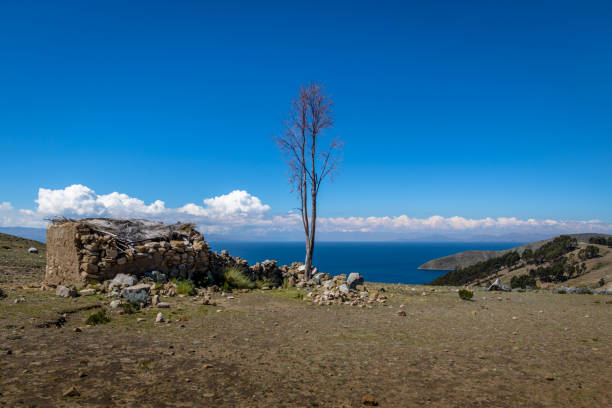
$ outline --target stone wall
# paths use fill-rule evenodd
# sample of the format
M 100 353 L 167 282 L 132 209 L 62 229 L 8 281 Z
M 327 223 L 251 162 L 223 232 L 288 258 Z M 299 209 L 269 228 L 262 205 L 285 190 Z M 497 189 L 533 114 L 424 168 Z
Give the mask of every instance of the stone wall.
M 209 249 L 201 233 L 192 228 L 178 239 L 171 239 L 177 237 L 160 238 L 150 241 L 127 244 L 113 235 L 93 228 L 85 222 L 76 221 L 50 225 L 47 230 L 47 267 L 44 282 L 49 285 L 73 285 L 79 287 L 91 282 L 113 279 L 119 273 L 139 275 L 155 270 L 165 273 L 170 277 L 196 279 L 207 274 L 209 270 Z

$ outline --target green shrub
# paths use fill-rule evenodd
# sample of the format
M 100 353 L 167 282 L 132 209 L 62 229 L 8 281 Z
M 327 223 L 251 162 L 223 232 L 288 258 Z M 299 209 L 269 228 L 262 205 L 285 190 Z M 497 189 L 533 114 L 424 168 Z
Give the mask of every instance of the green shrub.
M 4 249 L 8 249 L 6 250 L 11 249 L 11 247 L 7 245 L 2 245 L 3 250 Z
M 110 317 L 107 312 L 103 309 L 93 313 L 87 319 L 86 324 L 91 325 L 105 324 L 111 321 Z
M 230 290 L 230 286 L 229 286 L 228 282 L 225 281 L 221 283 L 220 289 L 225 292 L 226 292 Z
M 560 290 L 556 292 L 559 294 L 567 294 L 567 291 L 563 289 Z
M 172 281 L 177 287 L 177 293 L 183 295 L 192 296 L 197 294 L 197 291 L 195 285 L 193 281 L 188 279 L 186 280 L 179 280 L 173 279 Z
M 226 282 L 229 288 L 246 289 L 251 289 L 255 288 L 255 283 L 246 276 L 240 268 L 234 267 L 230 267 L 225 270 L 223 277 L 225 284 Z
M 536 281 L 534 276 L 526 274 L 522 274 L 524 275 L 513 276 L 511 279 L 511 287 L 514 288 L 520 288 L 524 289 L 528 286 L 534 287 L 536 285 Z
M 138 312 L 140 309 L 140 305 L 136 303 L 135 303 L 125 302 L 127 303 L 122 303 L 120 304 L 120 308 L 122 309 L 125 314 L 132 314 Z
M 604 278 L 601 278 L 598 282 L 599 286 L 602 287 L 605 285 L 605 281 Z
M 471 300 L 473 297 L 473 292 L 465 289 L 461 289 L 458 293 L 459 297 L 463 300 Z
M 586 248 L 582 249 L 578 252 L 578 256 L 581 260 L 585 260 L 594 258 L 599 256 L 599 248 L 593 245 L 588 245 Z

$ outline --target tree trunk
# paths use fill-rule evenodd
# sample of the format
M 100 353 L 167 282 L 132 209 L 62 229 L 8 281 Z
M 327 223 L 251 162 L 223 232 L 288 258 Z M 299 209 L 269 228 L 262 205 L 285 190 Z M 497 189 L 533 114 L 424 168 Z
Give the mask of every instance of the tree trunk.
M 307 245 L 306 258 L 305 278 L 307 281 L 311 278 L 312 272 L 312 258 L 314 253 L 315 243 L 316 224 L 317 210 L 317 194 L 315 189 L 312 189 L 311 196 L 311 212 L 309 234 L 306 245 Z
M 306 247 L 305 268 L 305 279 L 307 282 L 310 278 L 312 265 L 312 248 L 310 244 L 310 238 L 306 238 Z

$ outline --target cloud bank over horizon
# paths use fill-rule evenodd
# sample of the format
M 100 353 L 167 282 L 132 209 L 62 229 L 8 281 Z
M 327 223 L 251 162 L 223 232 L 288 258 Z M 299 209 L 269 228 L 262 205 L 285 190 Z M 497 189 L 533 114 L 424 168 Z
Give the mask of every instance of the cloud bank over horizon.
M 61 189 L 39 188 L 36 209 L 17 209 L 9 202 L 0 202 L 0 227 L 46 227 L 46 219 L 56 216 L 64 216 L 73 218 L 94 217 L 138 218 L 156 219 L 166 222 L 188 221 L 197 223 L 203 233 L 234 237 L 243 236 L 255 238 L 285 234 L 294 234 L 298 238 L 302 227 L 299 214 L 293 213 L 275 214 L 269 205 L 262 203 L 261 199 L 243 190 L 235 190 L 227 194 L 203 199 L 201 204 L 189 203 L 177 208 L 167 208 L 164 201 L 156 200 L 149 204 L 140 199 L 121 193 L 97 194 L 92 188 L 78 184 Z M 541 236 L 583 232 L 612 233 L 612 225 L 596 220 L 581 221 L 577 220 L 555 220 L 519 219 L 515 217 L 507 217 L 471 219 L 459 216 L 447 217 L 436 215 L 426 218 L 413 218 L 406 215 L 376 217 L 318 217 L 318 231 L 335 237 L 348 236 L 388 235 L 397 238 L 440 235 L 465 239 L 476 236 Z

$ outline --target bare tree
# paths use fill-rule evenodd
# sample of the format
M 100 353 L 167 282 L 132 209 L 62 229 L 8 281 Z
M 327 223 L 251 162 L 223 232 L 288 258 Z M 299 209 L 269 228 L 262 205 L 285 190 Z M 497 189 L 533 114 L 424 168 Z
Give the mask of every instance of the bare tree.
M 313 83 L 300 87 L 299 95 L 292 102 L 288 117 L 285 121 L 285 134 L 275 139 L 286 158 L 289 169 L 289 180 L 295 191 L 299 193 L 301 205 L 300 212 L 305 234 L 306 245 L 305 268 L 305 275 L 307 280 L 311 278 L 312 258 L 314 253 L 316 226 L 318 195 L 321 184 L 327 176 L 333 177 L 338 168 L 342 143 L 337 137 L 331 139 L 325 150 L 321 146 L 324 141 L 325 132 L 333 127 L 334 123 L 333 112 L 333 102 L 321 84 Z

